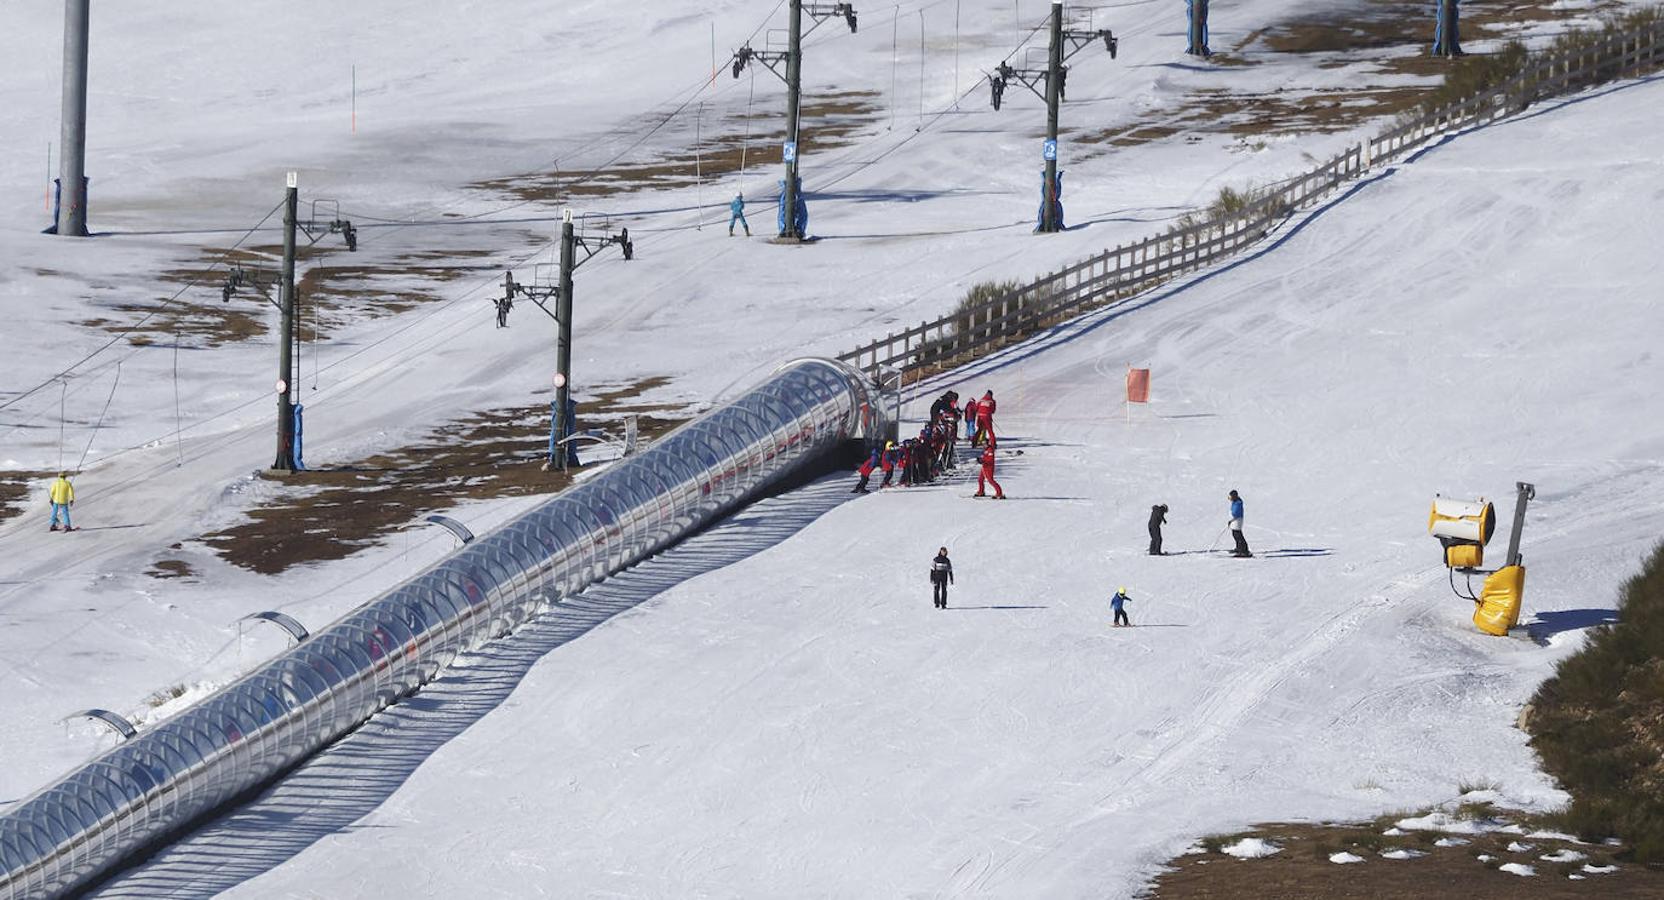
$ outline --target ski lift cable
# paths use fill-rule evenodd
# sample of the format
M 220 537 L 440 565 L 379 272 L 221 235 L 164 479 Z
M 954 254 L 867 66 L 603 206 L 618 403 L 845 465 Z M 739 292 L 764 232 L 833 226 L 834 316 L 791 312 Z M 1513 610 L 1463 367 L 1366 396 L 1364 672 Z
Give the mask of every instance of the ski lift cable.
M 458 303 L 475 295 L 486 285 L 483 281 L 473 288 L 435 308 L 418 319 L 405 324 L 380 338 L 365 345 L 344 357 L 321 368 L 314 359 L 314 373 L 335 368 L 405 333 Z M 200 281 L 202 277 L 224 262 L 230 253 L 242 245 L 251 235 L 260 230 L 275 212 L 284 205 L 280 202 L 253 227 L 244 232 L 237 242 L 222 254 L 209 269 L 184 286 L 165 303 L 170 304 Z M 615 161 L 638 146 L 671 121 L 693 103 L 710 82 L 702 77 L 700 88 L 629 146 L 614 156 L 609 162 Z M 159 310 L 153 310 L 113 339 L 47 382 L 60 378 L 109 347 L 141 325 Z M 256 397 L 228 408 L 196 422 L 190 428 L 199 427 L 235 414 L 265 399 L 264 397 Z M 784 4 L 785 0 L 777 0 L 775 6 L 746 40 L 751 40 L 767 26 L 768 19 Z M 37 386 L 0 404 L 0 409 L 4 409 L 37 392 L 41 386 Z M 133 446 L 119 450 L 103 458 L 108 459 L 123 455 L 153 443 L 149 439 Z M 218 440 L 211 441 L 202 448 L 204 452 L 236 436 L 236 431 L 221 436 Z M 186 429 L 176 414 L 176 426 L 174 430 L 177 445 Z M 387 227 L 415 224 L 395 220 L 383 220 Z M 544 248 L 540 246 L 537 250 L 517 261 L 517 265 L 541 253 Z M 488 212 L 460 218 L 471 222 L 481 220 Z M 528 201 L 523 201 L 495 211 L 499 212 L 522 205 Z M 433 224 L 462 224 L 458 220 Z M 376 217 L 358 215 L 353 218 L 380 219 Z M 180 462 L 183 461 L 182 445 L 179 449 Z M 450 335 L 440 335 L 441 339 L 448 340 Z M 137 351 L 137 347 L 127 355 Z M 112 484 L 111 488 L 120 487 Z
M 645 131 L 603 163 L 593 169 L 591 174 L 580 177 L 568 186 L 575 187 L 586 183 L 596 177 L 597 173 L 607 168 L 637 148 L 692 106 L 711 88 L 712 80 L 703 74 L 689 96 Z M 521 207 L 537 201 L 529 198 L 504 205 L 492 210 L 456 217 L 456 220 L 436 224 L 459 224 L 464 221 L 480 221 L 489 216 Z M 766 28 L 769 20 L 784 4 L 786 0 L 777 0 L 775 5 L 746 39 L 747 44 Z M 391 219 L 354 213 L 350 218 L 389 225 L 414 224 Z
M 118 362 L 116 374 L 106 401 L 89 435 L 86 447 L 77 464 L 75 471 L 79 472 L 91 450 L 92 445 L 113 401 L 121 376 L 121 368 Z
M 99 347 L 91 351 L 55 375 L 1 403 L 0 410 L 6 409 L 37 392 L 56 380 L 66 377 L 82 365 L 128 337 L 135 330 L 160 312 L 176 303 L 183 294 L 201 282 L 204 277 L 223 265 L 226 259 L 235 251 L 284 205 L 285 201 L 280 201 L 253 227 L 249 229 L 229 248 L 221 253 L 208 268 L 198 273 L 172 295 L 153 308 L 138 320 L 124 328 Z M 134 347 L 123 358 L 130 356 L 141 348 Z
M 443 303 L 426 313 L 420 318 L 404 324 L 385 335 L 322 367 L 314 359 L 314 374 L 333 369 L 402 335 L 462 301 L 471 298 L 481 290 L 488 282 L 482 281 L 474 287 L 450 300 Z M 614 161 L 639 145 L 692 104 L 699 94 L 703 92 L 703 87 L 656 124 L 628 147 L 613 158 Z M 431 223 L 422 223 L 394 220 L 379 220 L 387 227 L 409 226 L 419 224 L 447 225 L 470 224 L 489 224 L 493 222 L 480 218 L 490 213 L 482 213 L 469 217 L 459 217 L 463 220 L 438 221 Z M 264 401 L 265 397 L 258 397 L 235 405 L 193 424 L 192 428 L 208 424 L 239 412 L 258 402 Z M 231 249 L 235 249 L 257 230 L 277 211 L 275 207 L 261 222 L 247 232 L 243 236 Z M 828 184 L 835 184 L 872 164 L 869 162 L 841 175 Z M 131 452 L 153 442 L 146 441 L 112 454 L 107 458 L 111 458 Z M 918 135 L 914 132 L 896 146 L 882 153 L 879 158 L 886 157 Z M 521 264 L 541 253 L 545 248 L 541 246 L 533 252 L 518 260 L 513 264 Z M 945 115 L 945 111 L 938 111 L 924 127 L 928 128 L 938 122 Z M 753 38 L 767 26 L 766 16 L 764 22 L 755 29 L 748 40 Z M 1 410 L 27 395 L 20 395 L 0 405 Z M 352 218 L 378 220 L 379 217 L 356 214 Z M 770 12 L 769 17 L 784 4 L 785 0 L 779 0 Z M 527 217 L 526 221 L 542 221 L 554 217 Z M 186 429 L 178 426 L 176 422 L 175 435 L 176 439 Z M 496 210 L 500 212 L 521 205 L 529 200 Z M 977 87 L 973 86 L 962 94 L 961 99 L 974 91 Z M 448 340 L 451 335 L 447 334 L 438 336 L 440 340 Z M 946 0 L 937 0 L 925 7 L 937 5 Z M 1038 32 L 1042 26 L 1038 26 L 1030 33 L 1029 37 Z M 497 224 L 506 224 L 511 220 L 499 220 Z M 187 284 L 180 293 L 192 286 Z M 434 338 L 430 338 L 425 341 L 430 344 Z M 708 83 L 703 77 L 701 83 Z M 495 283 L 494 277 L 488 283 Z M 137 327 L 143 320 L 131 327 Z M 219 442 L 215 440 L 210 446 Z M 834 36 L 842 36 L 835 32 Z M 334 392 L 326 390 L 326 394 Z M 221 257 L 228 255 L 229 251 Z
M 744 137 L 742 141 L 742 150 L 740 176 L 743 181 L 746 173 L 748 149 L 751 133 L 752 119 L 754 104 L 756 76 L 756 67 L 750 67 L 750 79 Z

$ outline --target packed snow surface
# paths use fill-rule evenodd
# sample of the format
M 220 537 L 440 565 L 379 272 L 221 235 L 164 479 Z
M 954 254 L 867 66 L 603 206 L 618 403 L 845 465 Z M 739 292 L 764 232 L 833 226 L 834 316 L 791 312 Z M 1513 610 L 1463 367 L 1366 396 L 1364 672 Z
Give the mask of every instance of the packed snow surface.
M 1114 311 L 1102 312 L 921 390 L 995 391 L 1002 448 L 1006 504 L 970 500 L 964 479 L 841 502 L 851 482 L 836 477 L 753 509 L 644 568 L 643 583 L 682 568 L 690 576 L 579 639 L 554 646 L 463 732 L 414 758 L 391 783 L 373 759 L 401 754 L 448 705 L 403 711 L 298 771 L 297 784 L 133 873 L 136 879 L 196 870 L 231 838 L 311 845 L 235 893 L 252 897 L 312 892 L 527 893 L 553 881 L 594 893 L 894 896 L 936 892 L 1020 896 L 1128 896 L 1197 836 L 1275 819 L 1343 820 L 1456 799 L 1456 785 L 1482 777 L 1512 802 L 1542 806 L 1562 802 L 1513 724 L 1519 705 L 1574 644 L 1558 640 L 1609 614 L 1615 590 L 1664 528 L 1664 422 L 1649 414 L 1664 365 L 1653 344 L 1664 315 L 1643 286 L 1664 280 L 1651 240 L 1660 224 L 1657 110 L 1664 84 L 1608 89 L 1441 145 L 1286 229 L 1265 252 Z M 1492 639 L 1471 628 L 1471 603 L 1452 597 L 1424 518 L 1433 493 L 1494 496 L 1505 516 L 1516 479 L 1539 486 L 1526 523 L 1527 616 L 1515 636 Z M 1252 561 L 1207 554 L 1224 524 L 1227 489 L 1245 496 Z M 704 555 L 755 539 L 795 510 L 812 524 L 728 566 L 698 574 Z M 945 544 L 959 574 L 947 611 L 930 608 L 924 563 Z M 1126 415 L 1117 394 L 1128 363 L 1155 369 L 1155 401 Z M 271 830 L 280 810 L 324 815 L 346 804 L 353 828 Z M 1167 558 L 1144 554 L 1144 520 L 1152 503 L 1170 504 Z M 1134 628 L 1110 630 L 1107 596 L 1127 585 Z M 363 871 L 365 854 L 396 856 L 401 866 Z
M 1460 782 L 1496 781 L 1501 799 L 1538 806 L 1560 800 L 1512 723 L 1518 706 L 1590 624 L 1609 619 L 1614 591 L 1664 528 L 1664 425 L 1656 411 L 1660 211 L 1662 84 L 1606 88 L 1429 150 L 1289 227 L 1253 255 L 919 388 L 999 395 L 1006 504 L 969 501 L 964 480 L 848 501 L 842 478 L 771 500 L 590 593 L 610 622 L 569 609 L 516 636 L 306 765 L 269 795 L 106 888 L 110 896 L 235 887 L 242 896 L 587 894 L 1128 896 L 1196 836 L 1287 817 L 1342 819 L 1450 800 Z M 177 41 L 115 38 L 188 32 L 213 4 L 113 5 L 94 33 L 93 225 L 126 231 L 252 225 L 275 201 L 283 170 L 300 167 L 308 195 L 396 219 L 485 209 L 460 183 L 515 172 L 599 164 L 706 83 L 709 14 L 727 51 L 774 4 L 728 1 L 690 17 L 661 4 L 563 7 L 560 39 L 529 25 L 503 45 L 493 21 L 549 19 L 547 4 L 508 2 L 458 24 L 437 5 L 409 7 L 397 41 L 381 33 L 385 8 L 349 7 L 345 22 L 258 0 L 237 13 L 272 26 L 203 44 L 217 56 L 179 65 Z M 924 88 L 884 98 L 879 115 L 927 108 L 809 167 L 817 247 L 779 249 L 703 231 L 724 199 L 625 198 L 642 256 L 585 267 L 579 369 L 590 383 L 669 373 L 682 400 L 720 396 L 798 352 L 829 353 L 946 310 L 976 280 L 1019 278 L 1159 228 L 1219 190 L 1288 175 L 1357 135 L 1271 141 L 1260 151 L 1217 136 L 1071 161 L 1068 202 L 1080 230 L 1032 239 L 1035 115 L 953 110 L 945 4 L 897 6 L 901 26 L 926 12 L 934 62 Z M 247 473 L 270 460 L 270 345 L 127 348 L 7 411 L 0 463 L 40 469 L 87 454 L 79 536 L 47 535 L 37 515 L 2 525 L 0 803 L 22 796 L 114 738 L 56 724 L 67 711 L 104 704 L 147 720 L 276 651 L 277 636 L 228 628 L 241 614 L 278 607 L 319 625 L 450 549 L 447 535 L 407 534 L 349 560 L 268 579 L 220 568 L 185 586 L 139 575 L 164 547 L 235 519 L 267 489 Z M 457 251 L 509 244 L 476 279 L 406 318 L 350 327 L 315 353 L 307 425 L 319 461 L 351 462 L 445 416 L 522 401 L 547 385 L 551 336 L 542 323 L 495 331 L 484 298 L 501 269 L 546 252 L 547 225 L 483 228 Z M 157 272 L 194 259 L 195 238 L 131 234 L 82 243 L 39 238 L 39 150 L 55 136 L 56 6 L 35 4 L 1 32 L 8 102 L 0 112 L 8 268 L 0 272 L 6 391 L 44 380 L 106 340 L 82 302 L 154 301 Z M 1492 497 L 1505 517 L 1516 479 L 1539 486 L 1526 526 L 1527 618 L 1507 640 L 1475 634 L 1421 525 L 1433 493 Z M 1071 105 L 1107 128 L 1228 78 L 1275 90 L 1262 69 L 1194 67 L 1176 59 L 1177 12 L 1129 6 L 1120 61 L 1072 70 Z M 880 20 L 863 16 L 863 36 L 816 35 L 818 88 L 872 84 L 893 62 Z M 967 4 L 966 75 L 1011 51 L 1018 37 L 999 3 Z M 1245 496 L 1255 560 L 1217 558 L 1228 488 Z M 960 575 L 948 611 L 930 609 L 923 566 L 938 545 L 950 546 Z M 1117 401 L 1127 364 L 1155 369 L 1154 402 L 1129 414 Z M 1170 504 L 1166 559 L 1143 555 L 1143 521 L 1152 503 Z M 384 229 L 361 249 L 433 250 L 436 231 Z M 456 512 L 480 533 L 535 500 L 471 504 Z M 747 82 L 723 78 L 709 113 L 745 114 Z M 1107 594 L 1126 584 L 1135 628 L 1110 631 Z M 348 70 L 358 66 L 361 135 L 347 132 Z M 766 167 L 720 187 L 767 194 L 777 173 Z M 1267 21 L 1306 4 L 1259 0 L 1242 13 Z
M 1502 864 L 1498 867 L 1499 871 L 1523 877 L 1532 877 L 1536 875 L 1535 867 L 1529 865 L 1511 862 Z
M 1361 863 L 1365 861 L 1364 857 L 1345 851 L 1340 851 L 1330 855 L 1329 859 L 1332 863 L 1339 864 L 1348 864 Z

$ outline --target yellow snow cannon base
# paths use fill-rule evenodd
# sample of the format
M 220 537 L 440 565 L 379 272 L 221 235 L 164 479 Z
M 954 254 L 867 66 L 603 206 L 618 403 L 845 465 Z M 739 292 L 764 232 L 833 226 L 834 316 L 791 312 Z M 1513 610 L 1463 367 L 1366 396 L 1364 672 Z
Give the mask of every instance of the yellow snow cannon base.
M 1467 568 L 1477 568 L 1483 565 L 1483 547 L 1478 544 L 1452 544 L 1445 549 L 1445 563 L 1447 567 L 1456 569 Z
M 1480 604 L 1473 617 L 1474 624 L 1480 631 L 1497 636 L 1505 636 L 1510 628 L 1518 622 L 1522 601 L 1525 569 L 1521 566 L 1516 565 L 1503 568 L 1486 577 L 1480 596 Z

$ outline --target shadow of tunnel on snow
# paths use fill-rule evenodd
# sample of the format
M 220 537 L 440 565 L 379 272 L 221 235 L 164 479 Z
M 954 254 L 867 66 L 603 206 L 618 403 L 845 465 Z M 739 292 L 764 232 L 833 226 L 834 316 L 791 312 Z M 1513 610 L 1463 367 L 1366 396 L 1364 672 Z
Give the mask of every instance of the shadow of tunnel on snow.
M 674 546 L 567 599 L 517 630 L 460 659 L 456 666 L 298 766 L 258 794 L 88 888 L 81 896 L 206 898 L 274 869 L 322 838 L 344 831 L 383 804 L 432 753 L 499 706 L 540 658 L 611 619 L 690 579 L 722 568 L 776 546 L 853 496 L 845 473 L 823 477 L 787 494 L 789 483 Z

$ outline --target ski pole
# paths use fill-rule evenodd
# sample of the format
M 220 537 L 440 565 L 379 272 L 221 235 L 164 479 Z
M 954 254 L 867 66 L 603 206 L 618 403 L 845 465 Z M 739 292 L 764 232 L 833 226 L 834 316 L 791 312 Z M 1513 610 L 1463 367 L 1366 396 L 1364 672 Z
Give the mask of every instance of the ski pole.
M 1223 536 L 1225 532 L 1229 527 L 1228 523 L 1227 526 L 1223 527 L 1211 544 L 1207 552 L 1211 554 L 1216 548 L 1219 541 Z

